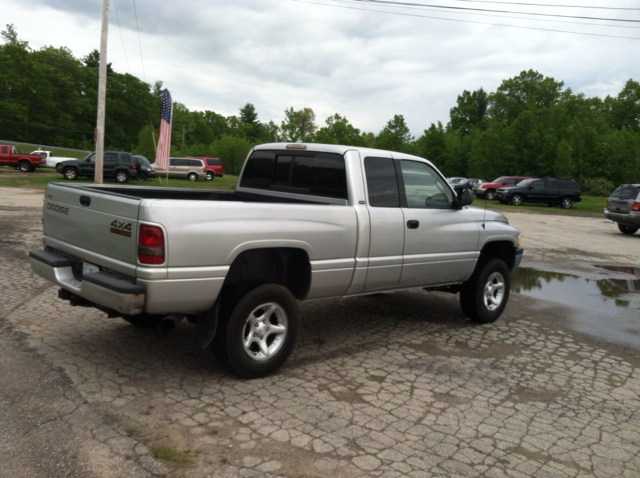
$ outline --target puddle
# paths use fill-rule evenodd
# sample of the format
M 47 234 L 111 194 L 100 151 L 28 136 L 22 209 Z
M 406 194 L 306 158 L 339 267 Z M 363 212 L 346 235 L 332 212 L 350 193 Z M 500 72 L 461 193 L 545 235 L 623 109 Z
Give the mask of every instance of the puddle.
M 616 273 L 614 278 L 588 279 L 572 274 L 544 271 L 531 268 L 518 268 L 511 276 L 511 291 L 531 297 L 556 303 L 570 308 L 575 312 L 568 317 L 576 329 L 603 338 L 639 346 L 640 324 L 640 268 L 617 266 L 595 266 Z
M 596 266 L 616 272 L 623 272 L 629 275 L 629 279 L 620 279 L 616 278 L 595 280 L 582 278 L 576 275 L 538 270 L 531 268 L 518 268 L 511 276 L 513 291 L 529 296 L 563 304 L 568 306 L 608 312 L 631 307 L 637 308 L 640 297 L 629 300 L 629 292 L 640 294 L 640 279 L 634 273 L 640 274 L 640 269 L 631 267 L 605 266 Z

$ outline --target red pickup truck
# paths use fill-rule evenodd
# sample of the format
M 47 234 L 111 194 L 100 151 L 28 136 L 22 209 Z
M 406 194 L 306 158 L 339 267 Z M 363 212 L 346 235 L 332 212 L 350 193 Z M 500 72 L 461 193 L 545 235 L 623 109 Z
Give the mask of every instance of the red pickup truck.
M 24 172 L 33 172 L 37 167 L 46 165 L 46 159 L 38 154 L 26 154 L 18 153 L 16 147 L 11 145 L 0 145 L 0 166 L 8 166 L 15 167 Z

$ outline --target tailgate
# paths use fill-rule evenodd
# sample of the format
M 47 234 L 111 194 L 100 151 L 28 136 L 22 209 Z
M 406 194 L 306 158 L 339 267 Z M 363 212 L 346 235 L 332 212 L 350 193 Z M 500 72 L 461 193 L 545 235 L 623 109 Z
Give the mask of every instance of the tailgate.
M 138 210 L 142 199 L 125 195 L 126 191 L 122 194 L 100 191 L 100 187 L 92 187 L 51 183 L 47 188 L 45 195 L 43 213 L 44 243 L 93 264 L 113 269 L 125 274 L 134 275 L 137 262 L 137 254 Z

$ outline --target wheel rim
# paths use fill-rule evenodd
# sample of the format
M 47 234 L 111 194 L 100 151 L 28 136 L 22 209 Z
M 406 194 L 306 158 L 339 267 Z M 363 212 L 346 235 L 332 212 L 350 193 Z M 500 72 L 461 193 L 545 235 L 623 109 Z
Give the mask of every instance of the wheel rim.
M 495 194 L 493 191 L 489 191 L 486 193 L 486 197 L 488 200 L 492 200 L 494 198 Z
M 246 354 L 252 359 L 256 361 L 264 361 L 270 359 L 283 347 L 287 333 L 287 315 L 283 308 L 276 303 L 270 302 L 256 307 L 249 315 L 243 329 L 243 347 Z
M 188 176 L 189 181 L 196 181 L 197 177 L 194 175 L 192 174 Z
M 214 178 L 213 174 L 209 173 L 207 173 L 207 180 L 212 180 Z
M 515 205 L 520 205 L 522 201 L 522 198 L 519 196 L 514 196 L 512 199 L 512 204 Z
M 567 199 L 564 199 L 562 203 L 563 208 L 570 208 L 572 204 L 571 200 Z
M 27 172 L 29 170 L 29 166 L 25 163 L 21 163 L 20 166 L 20 170 L 23 172 Z
M 504 278 L 500 272 L 494 272 L 489 277 L 484 288 L 484 305 L 489 311 L 493 311 L 499 308 L 504 298 L 505 286 Z
M 125 173 L 118 173 L 116 177 L 116 178 L 118 182 L 125 182 L 127 177 Z
M 64 173 L 66 174 L 64 174 L 67 179 L 74 179 L 75 177 L 75 172 L 73 170 L 69 170 Z

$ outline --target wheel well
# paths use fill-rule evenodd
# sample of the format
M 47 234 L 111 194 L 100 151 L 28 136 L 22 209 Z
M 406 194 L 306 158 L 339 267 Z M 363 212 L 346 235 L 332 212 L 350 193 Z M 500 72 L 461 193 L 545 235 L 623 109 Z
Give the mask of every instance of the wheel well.
M 268 283 L 279 284 L 289 289 L 296 299 L 303 299 L 308 293 L 311 281 L 311 268 L 309 258 L 306 252 L 300 249 L 290 248 L 266 248 L 243 251 L 233 262 L 224 282 L 224 286 L 234 288 L 248 284 L 257 285 Z
M 515 264 L 515 249 L 512 243 L 508 241 L 496 241 L 488 243 L 484 246 L 481 252 L 480 257 L 481 260 L 489 260 L 495 258 L 502 260 L 511 271 Z

